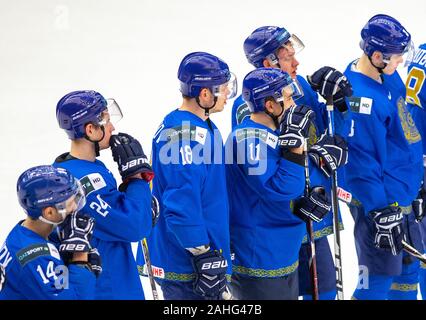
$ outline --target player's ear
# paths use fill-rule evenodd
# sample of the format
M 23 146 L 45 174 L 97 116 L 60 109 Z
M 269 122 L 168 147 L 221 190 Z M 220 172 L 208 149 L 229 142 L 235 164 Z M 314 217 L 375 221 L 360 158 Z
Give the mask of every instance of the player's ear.
M 268 59 L 264 59 L 263 61 L 263 65 L 265 68 L 269 68 L 273 67 Z
M 88 137 L 91 137 L 94 133 L 96 129 L 96 126 L 91 123 L 87 123 L 89 124 L 86 124 L 85 128 L 85 132 Z
M 49 221 L 53 219 L 55 214 L 56 214 L 56 209 L 53 207 L 46 207 L 42 209 L 42 215 L 45 219 L 49 220 Z
M 205 88 L 204 88 L 200 90 L 200 93 L 199 96 L 201 102 L 209 100 L 211 94 L 209 89 Z
M 383 57 L 382 53 L 378 51 L 374 51 L 371 57 L 372 60 L 375 65 L 376 63 L 376 65 L 381 63 L 382 61 L 382 57 Z
M 273 113 L 274 111 L 273 101 L 269 99 L 265 101 L 265 111 L 268 111 L 269 113 Z

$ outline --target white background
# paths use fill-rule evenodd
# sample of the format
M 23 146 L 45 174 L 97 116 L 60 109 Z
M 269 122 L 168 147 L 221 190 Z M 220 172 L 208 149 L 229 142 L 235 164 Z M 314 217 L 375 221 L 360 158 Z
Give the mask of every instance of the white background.
M 307 47 L 297 56 L 300 62 L 299 74 L 306 75 L 325 65 L 331 65 L 343 71 L 349 61 L 358 57 L 361 52 L 358 46 L 360 30 L 370 17 L 380 12 L 395 16 L 411 33 L 416 45 L 426 42 L 425 30 L 426 4 L 424 0 L 351 1 L 333 0 L 314 1 L 258 0 L 184 0 L 180 1 L 164 0 L 119 1 L 69 0 L 10 1 L 0 0 L 0 140 L 1 146 L 0 169 L 0 202 L 2 206 L 0 221 L 0 243 L 19 219 L 26 217 L 16 201 L 15 186 L 18 175 L 31 166 L 51 163 L 57 155 L 68 150 L 69 143 L 64 132 L 58 128 L 55 116 L 55 104 L 65 94 L 72 90 L 91 89 L 99 91 L 106 97 L 115 97 L 124 112 L 124 117 L 117 127 L 117 131 L 127 132 L 141 140 L 146 152 L 150 153 L 152 137 L 163 117 L 181 103 L 176 75 L 178 66 L 183 56 L 192 51 L 207 51 L 224 59 L 239 79 L 239 86 L 246 73 L 252 69 L 245 59 L 242 47 L 244 39 L 256 28 L 263 25 L 281 25 L 300 37 Z M 347 211 L 343 218 L 347 229 L 342 234 L 345 295 L 349 298 L 355 287 L 357 279 L 356 257 L 352 236 L 353 222 Z M 223 113 L 211 116 L 225 137 L 230 131 L 230 116 L 232 100 Z M 100 158 L 117 173 L 109 151 L 104 151 Z M 401 75 L 405 77 L 405 70 L 401 69 Z

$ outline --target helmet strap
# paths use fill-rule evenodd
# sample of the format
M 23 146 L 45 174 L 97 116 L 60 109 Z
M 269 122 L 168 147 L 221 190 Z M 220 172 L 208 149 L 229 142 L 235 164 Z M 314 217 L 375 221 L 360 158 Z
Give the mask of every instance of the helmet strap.
M 282 109 L 279 115 L 275 115 L 267 110 L 264 111 L 267 115 L 271 117 L 277 129 L 279 128 L 279 117 L 283 114 L 284 110 L 284 104 L 283 102 L 279 102 L 280 105 Z
M 88 134 L 85 134 L 85 139 L 93 143 L 95 148 L 95 155 L 97 158 L 100 154 L 100 148 L 99 143 L 105 136 L 105 129 L 103 125 L 100 126 L 100 127 L 102 131 L 103 135 L 102 135 L 101 139 L 97 140 L 97 141 L 89 139 L 91 138 L 86 135 Z
M 374 64 L 372 60 L 371 56 L 368 56 L 368 58 L 372 66 L 376 68 L 376 70 L 381 74 L 379 75 L 383 74 L 383 70 L 387 67 L 387 63 L 384 63 L 384 67 L 379 67 Z
M 212 106 L 208 107 L 203 107 L 200 103 L 199 96 L 198 96 L 195 98 L 197 103 L 199 107 L 203 109 L 205 112 L 205 116 L 209 118 L 210 110 L 214 108 L 217 102 L 217 98 L 218 99 L 215 95 L 214 98 L 214 102 Z

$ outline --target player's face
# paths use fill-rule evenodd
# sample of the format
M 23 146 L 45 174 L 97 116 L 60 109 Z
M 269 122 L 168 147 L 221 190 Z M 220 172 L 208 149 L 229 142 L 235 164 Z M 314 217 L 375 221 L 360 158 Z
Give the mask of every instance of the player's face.
M 109 144 L 112 133 L 115 131 L 115 128 L 112 122 L 110 120 L 109 115 L 106 111 L 106 116 L 107 120 L 105 126 L 104 124 L 104 129 L 105 133 L 103 138 L 99 143 L 100 150 L 108 149 L 109 148 Z
M 387 75 L 392 75 L 396 70 L 399 65 L 404 61 L 402 53 L 401 55 L 399 55 L 395 54 L 391 56 L 390 59 L 384 61 L 387 63 L 387 64 L 385 68 L 383 69 L 383 73 Z
M 294 79 L 296 78 L 297 72 L 297 68 L 299 64 L 298 60 L 296 58 L 295 54 L 296 54 L 295 50 L 293 50 L 291 46 L 287 45 L 278 49 L 277 55 L 279 63 L 281 70 L 286 72 Z

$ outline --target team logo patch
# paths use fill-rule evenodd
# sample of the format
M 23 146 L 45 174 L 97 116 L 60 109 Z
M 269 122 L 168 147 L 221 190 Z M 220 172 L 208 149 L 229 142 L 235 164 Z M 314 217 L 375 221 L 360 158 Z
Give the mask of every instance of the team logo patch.
M 79 180 L 82 185 L 86 196 L 87 196 L 92 192 L 103 188 L 107 185 L 104 179 L 101 174 L 97 173 L 93 173 L 83 177 Z
M 416 127 L 411 115 L 408 111 L 404 100 L 401 96 L 397 101 L 398 113 L 400 119 L 402 128 L 404 132 L 405 137 L 409 144 L 412 144 L 420 141 L 421 137 Z

